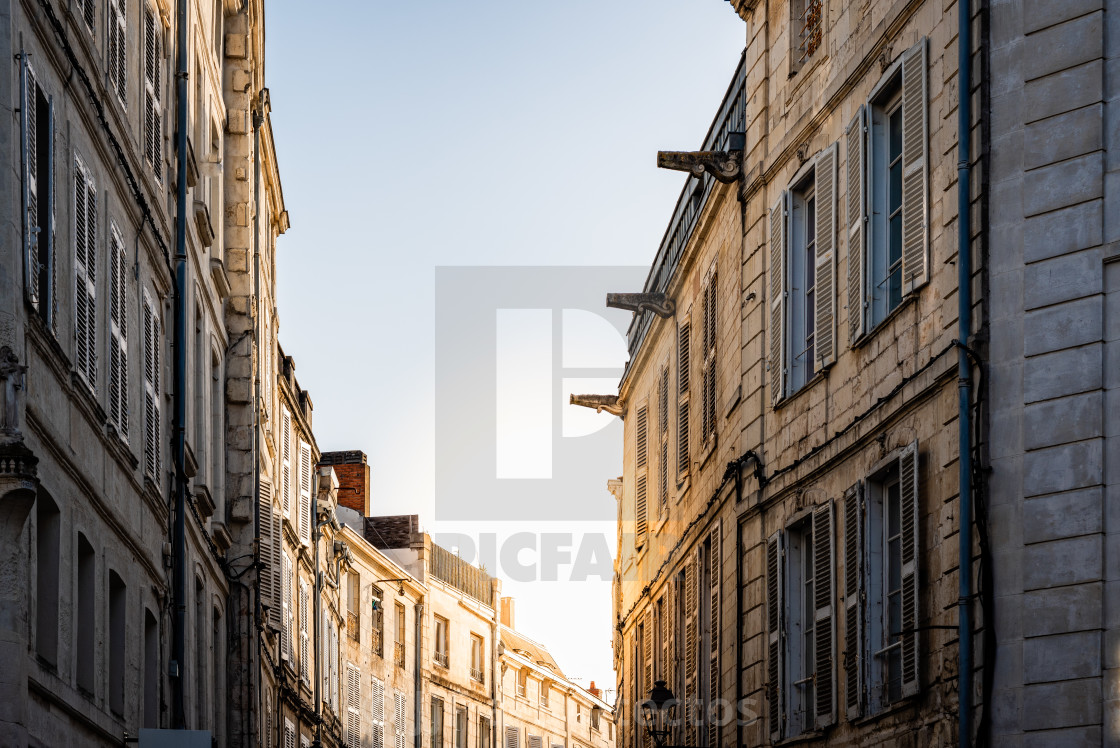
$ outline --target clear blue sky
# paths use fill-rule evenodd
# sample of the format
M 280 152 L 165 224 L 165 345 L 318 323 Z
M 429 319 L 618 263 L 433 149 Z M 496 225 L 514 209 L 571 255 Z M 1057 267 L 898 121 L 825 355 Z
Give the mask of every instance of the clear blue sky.
M 330 2 L 275 0 L 267 3 L 267 76 L 282 183 L 292 227 L 279 243 L 279 312 L 281 339 L 315 405 L 314 429 L 321 450 L 363 449 L 372 465 L 374 514 L 419 513 L 429 530 L 470 532 L 553 531 L 556 526 L 495 527 L 438 523 L 432 512 L 434 501 L 434 268 L 449 265 L 646 265 L 652 261 L 685 177 L 655 168 L 655 151 L 698 149 L 726 89 L 745 41 L 745 27 L 725 0 L 570 0 L 549 3 L 502 0 L 337 0 Z M 566 673 L 613 687 L 609 582 L 506 583 L 506 591 L 517 596 L 518 628 L 548 646 Z M 612 525 L 574 529 L 604 532 L 615 550 Z M 604 485 L 622 469 L 601 475 L 604 503 L 613 502 Z

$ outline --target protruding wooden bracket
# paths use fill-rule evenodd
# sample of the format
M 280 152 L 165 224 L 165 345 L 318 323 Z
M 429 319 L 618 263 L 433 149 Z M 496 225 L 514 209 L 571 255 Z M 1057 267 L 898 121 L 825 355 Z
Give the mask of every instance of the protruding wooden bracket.
M 582 395 L 572 394 L 570 397 L 570 404 L 596 409 L 597 414 L 605 411 L 613 415 L 618 416 L 622 416 L 622 406 L 618 395 Z
M 645 311 L 651 311 L 664 319 L 672 316 L 675 310 L 675 302 L 664 293 L 646 293 L 607 293 L 606 307 L 628 310 L 637 313 Z

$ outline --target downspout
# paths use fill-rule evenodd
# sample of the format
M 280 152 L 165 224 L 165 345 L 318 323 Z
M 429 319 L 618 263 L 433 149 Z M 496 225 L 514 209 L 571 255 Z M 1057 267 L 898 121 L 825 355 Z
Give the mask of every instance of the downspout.
M 414 709 L 414 742 L 415 748 L 422 748 L 422 719 L 423 699 L 422 686 L 423 682 L 422 675 L 422 629 L 424 609 L 423 596 L 414 606 L 415 614 L 415 638 Z
M 173 375 L 173 443 L 175 518 L 173 533 L 174 584 L 175 606 L 173 647 L 170 677 L 173 684 L 173 728 L 186 729 L 184 699 L 187 686 L 185 654 L 186 584 L 185 513 L 186 509 L 185 436 L 186 327 L 187 323 L 186 295 L 187 285 L 186 241 L 187 195 L 187 132 L 188 122 L 187 99 L 187 47 L 188 41 L 187 0 L 177 0 L 176 146 L 177 150 L 177 188 L 175 230 L 174 326 L 173 339 L 175 365 Z
M 958 357 L 959 491 L 960 501 L 958 542 L 959 546 L 958 653 L 959 747 L 971 747 L 972 655 L 970 604 L 972 595 L 971 519 L 972 515 L 971 476 L 971 365 L 966 348 L 971 334 L 971 215 L 970 210 L 971 188 L 970 174 L 971 78 L 971 0 L 958 2 L 959 23 L 958 34 L 958 251 Z
M 497 579 L 491 579 L 491 600 L 493 612 L 493 616 L 490 622 L 491 631 L 490 644 L 491 649 L 490 664 L 490 683 L 492 716 L 491 721 L 491 745 L 497 746 L 499 710 L 505 706 L 499 703 L 499 695 L 503 692 L 499 690 L 501 676 L 499 648 L 500 644 L 500 631 L 501 581 Z
M 252 469 L 254 475 L 255 537 L 258 541 L 258 560 L 257 573 L 258 585 L 255 596 L 255 633 L 256 663 L 250 680 L 256 682 L 258 708 L 256 724 L 251 719 L 248 728 L 250 738 L 249 745 L 258 745 L 265 740 L 252 741 L 255 726 L 258 734 L 263 735 L 264 692 L 261 674 L 263 663 L 261 636 L 264 630 L 263 611 L 260 594 L 261 584 L 261 571 L 259 541 L 261 537 L 260 476 L 260 417 L 262 381 L 262 356 L 260 328 L 263 318 L 261 314 L 259 225 L 260 205 L 260 129 L 263 123 L 263 91 L 253 108 L 254 163 L 253 224 L 253 274 L 254 316 L 253 320 L 255 361 L 253 368 L 254 376 L 254 402 L 251 423 L 253 431 Z

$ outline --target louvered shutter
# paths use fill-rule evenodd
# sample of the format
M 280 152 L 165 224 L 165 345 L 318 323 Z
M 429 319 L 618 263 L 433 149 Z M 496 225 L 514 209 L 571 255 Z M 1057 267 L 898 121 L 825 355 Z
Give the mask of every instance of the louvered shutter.
M 93 30 L 95 23 L 95 0 L 83 0 L 78 4 L 82 9 L 84 19 L 88 27 Z
M 641 473 L 636 479 L 635 498 L 636 507 L 635 508 L 636 525 L 635 532 L 635 545 L 638 550 L 645 546 L 648 526 L 647 487 L 647 477 L 645 473 Z
M 284 748 L 295 748 L 296 743 L 296 739 L 294 726 L 290 721 L 285 721 L 284 736 Z
M 663 680 L 668 684 L 672 684 L 671 673 L 672 669 L 670 655 L 670 629 L 669 620 L 671 613 L 671 584 L 666 586 L 660 600 L 659 611 L 660 609 L 658 638 L 660 643 L 660 651 L 658 655 L 659 668 L 654 680 Z
M 678 397 L 677 420 L 677 471 L 679 480 L 689 473 L 689 424 L 690 352 L 691 323 L 688 319 L 678 327 Z
M 407 729 L 405 711 L 405 697 L 404 693 L 400 691 L 396 691 L 394 697 L 394 717 L 395 739 L 395 748 L 405 748 L 406 736 Z
M 627 722 L 633 726 L 636 726 L 638 694 L 637 667 L 637 643 L 632 646 L 627 646 L 622 655 L 627 662 L 626 677 L 623 693 L 624 708 L 628 714 Z M 634 629 L 636 637 L 638 629 Z M 629 698 L 625 698 L 628 690 Z M 636 740 L 631 743 L 636 745 Z
M 128 306 L 127 297 L 127 262 L 123 240 L 117 228 L 114 224 L 111 228 L 110 270 L 110 418 L 122 438 L 127 442 L 128 428 L 128 366 L 127 321 Z
M 928 235 L 928 192 L 927 61 L 926 42 L 924 38 L 903 54 L 902 63 L 902 261 L 903 294 L 908 294 L 929 280 Z
M 845 637 L 844 667 L 846 684 L 845 689 L 845 709 L 847 720 L 852 721 L 862 716 L 865 697 L 864 689 L 865 635 L 863 624 L 863 609 L 864 603 L 863 488 L 862 483 L 856 483 L 844 492 L 844 579 Z
M 371 748 L 384 748 L 385 712 L 385 689 L 383 681 L 374 676 L 371 680 Z
M 695 720 L 694 715 L 695 703 L 698 697 L 697 688 L 698 665 L 697 658 L 698 641 L 697 632 L 697 612 L 698 608 L 697 593 L 697 579 L 695 559 L 689 555 L 685 570 L 685 645 L 684 662 L 686 736 L 686 742 L 695 742 Z
M 23 222 L 23 242 L 25 273 L 25 290 L 32 305 L 38 308 L 39 300 L 37 276 L 38 254 L 37 248 L 40 237 L 38 199 L 38 150 L 38 85 L 27 54 L 20 54 L 21 65 L 22 103 L 20 112 L 21 118 L 25 197 L 27 202 L 27 210 Z
M 346 740 L 347 748 L 361 748 L 361 724 L 360 713 L 361 705 L 360 690 L 361 674 L 358 668 L 348 664 L 347 669 L 347 709 Z
M 159 382 L 160 364 L 159 347 L 160 341 L 159 322 L 153 302 L 145 290 L 143 301 L 144 392 L 145 407 L 144 420 L 144 441 L 145 471 L 152 480 L 158 483 L 161 464 L 161 411 Z
M 677 658 L 677 615 L 678 597 L 680 593 L 677 578 L 674 576 L 667 588 L 665 612 L 663 617 L 665 649 L 665 671 L 662 676 L 671 690 L 680 693 L 680 689 L 677 685 L 677 676 L 679 669 Z
M 519 728 L 515 727 L 506 727 L 505 738 L 505 748 L 519 748 Z
M 643 617 L 642 631 L 642 678 L 640 690 L 636 695 L 639 704 L 646 699 L 653 682 L 654 648 L 655 631 L 654 630 L 652 612 L 648 607 Z
M 265 479 L 261 478 L 259 487 L 258 524 L 260 531 L 258 550 L 259 597 L 262 608 L 267 607 L 264 624 L 272 628 L 279 628 L 279 607 L 276 603 L 276 594 L 274 552 L 278 549 L 277 538 L 274 534 L 274 514 L 272 510 L 271 484 Z
M 864 188 L 865 184 L 865 129 L 866 108 L 861 106 L 845 130 L 846 154 L 845 172 L 846 176 L 846 207 L 848 255 L 847 302 L 848 310 L 849 344 L 854 345 L 865 332 L 867 305 L 865 266 L 865 233 L 866 221 Z
M 145 11 L 144 58 L 145 99 L 144 108 L 144 153 L 152 168 L 157 181 L 162 179 L 162 118 L 160 69 L 162 59 L 161 55 L 159 26 L 154 12 L 150 9 Z
M 533 735 L 529 734 L 528 737 L 528 748 L 542 748 L 542 740 L 540 736 Z
M 125 0 L 109 0 L 108 7 L 108 48 L 110 85 L 114 90 L 122 106 L 126 105 L 127 97 L 127 63 L 126 59 L 127 41 L 127 17 L 123 7 Z
M 309 597 L 306 584 L 300 584 L 299 611 L 300 659 L 300 670 L 301 676 L 305 681 L 309 680 L 310 665 L 308 619 Z
M 717 368 L 716 362 L 717 348 L 717 278 L 714 268 L 708 280 L 707 306 L 706 313 L 707 320 L 705 345 L 707 350 L 705 374 L 705 416 L 708 427 L 705 435 L 706 439 L 714 436 L 716 430 L 717 420 L 716 412 Z
M 815 664 L 814 681 L 814 700 L 815 728 L 821 729 L 836 722 L 835 694 L 836 690 L 835 626 L 833 585 L 834 575 L 833 527 L 834 523 L 832 501 L 830 500 L 814 510 L 812 516 L 812 532 L 814 556 L 814 660 Z
M 815 166 L 816 244 L 815 273 L 815 351 L 818 370 L 835 362 L 836 250 L 836 176 L 837 146 L 833 144 L 818 155 Z
M 97 345 L 96 340 L 96 270 L 97 266 L 96 235 L 97 212 L 95 187 L 81 160 L 75 159 L 75 308 L 76 365 L 79 372 L 91 388 L 96 388 Z
M 709 536 L 709 562 L 710 576 L 709 603 L 710 641 L 709 664 L 708 739 L 708 746 L 717 746 L 719 731 L 717 720 L 716 706 L 720 703 L 720 685 L 721 673 L 720 662 L 721 640 L 721 619 L 720 610 L 722 569 L 721 558 L 721 520 L 717 521 Z
M 783 680 L 785 676 L 784 657 L 785 633 L 783 562 L 783 535 L 779 532 L 772 535 L 767 542 L 766 553 L 766 604 L 767 626 L 767 711 L 771 741 L 780 740 L 784 734 L 785 713 Z
M 638 408 L 636 431 L 636 467 L 639 469 L 646 467 L 648 454 L 648 407 L 644 405 Z
M 285 406 L 282 410 L 280 439 L 281 443 L 281 454 L 282 510 L 285 518 L 290 521 L 292 484 L 291 453 L 291 418 L 290 413 Z
M 669 386 L 669 369 L 666 365 L 662 370 L 659 382 L 658 396 L 659 454 L 657 470 L 658 470 L 659 511 L 663 514 L 668 504 L 668 424 L 669 400 L 668 396 Z
M 301 539 L 306 544 L 310 544 L 311 534 L 311 490 L 312 468 L 311 449 L 308 443 L 300 441 L 300 462 L 299 471 L 300 501 L 299 510 L 300 514 L 299 525 Z
M 901 514 L 901 597 L 903 634 L 901 638 L 902 644 L 902 693 L 903 697 L 915 695 L 919 689 L 919 661 L 920 655 L 918 626 L 920 621 L 918 576 L 919 526 L 919 460 L 918 445 L 916 441 L 902 449 L 899 459 Z
M 772 404 L 776 405 L 783 399 L 785 387 L 785 373 L 786 287 L 785 268 L 786 218 L 788 211 L 788 194 L 783 192 L 778 201 L 770 211 L 770 340 L 769 373 Z
M 282 557 L 283 569 L 283 583 L 281 592 L 282 606 L 281 658 L 290 662 L 291 658 L 291 640 L 292 574 L 290 558 L 284 553 Z

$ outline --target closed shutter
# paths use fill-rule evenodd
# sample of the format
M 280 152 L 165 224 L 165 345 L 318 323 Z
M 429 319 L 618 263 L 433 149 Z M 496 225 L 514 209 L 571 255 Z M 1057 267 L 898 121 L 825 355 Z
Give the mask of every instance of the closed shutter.
M 767 627 L 767 711 L 771 741 L 780 740 L 784 733 L 784 723 L 785 717 L 783 680 L 785 676 L 784 659 L 784 633 L 785 617 L 783 607 L 784 603 L 783 556 L 782 534 L 778 531 L 768 539 L 766 550 L 766 605 Z
M 295 748 L 296 742 L 296 735 L 294 726 L 291 722 L 286 720 L 284 730 L 284 748 Z
M 384 748 L 385 714 L 385 689 L 383 681 L 374 676 L 371 680 L 371 748 Z
M 126 75 L 127 67 L 126 55 L 127 45 L 127 35 L 126 30 L 127 18 L 123 8 L 124 0 L 109 0 L 107 32 L 108 36 L 108 63 L 110 83 L 122 106 L 126 105 L 127 95 Z
M 528 737 L 528 748 L 542 748 L 542 738 L 539 736 L 529 734 Z
M 519 748 L 519 728 L 515 727 L 506 727 L 505 736 L 505 748 Z
M 291 631 L 292 621 L 291 612 L 292 602 L 291 598 L 292 592 L 292 576 L 291 561 L 287 555 L 283 553 L 283 584 L 281 592 L 282 604 L 281 658 L 290 662 L 291 658 Z
M 659 382 L 658 397 L 659 452 L 658 467 L 659 512 L 663 515 L 668 503 L 668 422 L 669 400 L 668 396 L 669 386 L 669 369 L 667 364 L 662 370 Z
M 927 63 L 926 40 L 924 39 L 903 54 L 902 63 L 902 263 L 903 294 L 909 293 L 927 282 L 929 278 L 928 239 L 928 190 Z
M 684 658 L 685 676 L 685 715 L 687 727 L 686 742 L 695 742 L 695 704 L 698 698 L 697 687 L 698 664 L 697 659 L 698 640 L 697 631 L 698 621 L 697 578 L 695 558 L 689 555 L 685 569 L 685 649 Z
M 636 643 L 633 647 L 627 646 L 623 654 L 628 663 L 627 678 L 624 688 L 629 690 L 629 699 L 625 698 L 626 691 L 624 690 L 624 705 L 628 713 L 628 720 L 631 725 L 636 726 L 638 696 L 637 665 L 637 648 Z M 635 628 L 635 637 L 640 629 Z
M 690 370 L 690 349 L 691 323 L 690 318 L 678 326 L 678 398 L 677 421 L 677 472 L 679 481 L 689 473 L 689 408 Z
M 153 301 L 145 290 L 143 301 L 144 390 L 145 408 L 144 418 L 145 422 L 144 442 L 145 471 L 150 478 L 158 483 L 161 466 L 161 399 L 159 383 L 160 375 L 160 342 L 159 321 Z
M 93 30 L 95 23 L 95 0 L 79 0 L 78 4 L 81 9 L 86 24 L 89 29 Z
M 903 449 L 899 459 L 901 514 L 901 560 L 902 564 L 901 595 L 903 633 L 901 637 L 902 647 L 902 697 L 915 695 L 919 689 L 919 660 L 920 656 L 918 627 L 920 620 L 918 578 L 919 523 L 919 459 L 918 446 L 916 440 Z
M 265 625 L 274 629 L 280 629 L 280 612 L 276 597 L 278 587 L 275 574 L 278 564 L 279 538 L 276 533 L 274 514 L 272 507 L 271 483 L 261 477 L 259 489 L 258 521 L 260 532 L 258 553 L 259 569 L 259 595 L 261 606 L 268 609 L 263 615 Z
M 405 748 L 406 740 L 406 734 L 405 697 L 404 693 L 398 690 L 394 695 L 394 717 L 395 739 L 395 748 Z
M 91 389 L 96 389 L 97 349 L 96 321 L 97 215 L 95 185 L 81 160 L 76 157 L 75 164 L 75 317 L 76 359 L 77 369 Z
M 672 683 L 671 671 L 672 671 L 670 640 L 671 627 L 669 623 L 672 609 L 672 598 L 671 594 L 672 584 L 666 586 L 659 605 L 660 614 L 659 621 L 660 626 L 659 637 L 660 646 L 659 661 L 659 671 L 656 675 L 656 680 L 663 680 L 668 684 Z
M 144 46 L 144 140 L 143 144 L 145 157 L 151 166 L 156 180 L 162 180 L 162 127 L 161 80 L 162 52 L 161 54 L 159 26 L 154 12 L 149 8 L 145 13 Z
M 646 699 L 653 683 L 654 647 L 655 634 L 651 609 L 647 609 L 643 617 L 643 622 L 641 630 L 642 648 L 642 678 L 640 690 L 636 695 L 638 705 Z
M 785 320 L 786 312 L 785 247 L 788 194 L 784 192 L 770 212 L 770 339 L 769 374 L 772 404 L 776 405 L 784 398 L 785 378 Z
M 285 518 L 290 521 L 292 485 L 291 452 L 291 416 L 286 407 L 282 409 L 280 442 L 281 440 L 281 452 L 282 510 Z
M 722 569 L 721 558 L 721 521 L 717 521 L 709 536 L 709 560 L 710 578 L 709 601 L 710 641 L 709 664 L 709 696 L 707 717 L 708 725 L 708 745 L 713 747 L 719 744 L 718 736 L 719 728 L 716 708 L 720 701 L 720 685 L 721 671 L 720 662 L 721 640 L 721 619 L 720 610 Z
M 361 748 L 361 724 L 360 713 L 361 705 L 360 690 L 361 674 L 358 668 L 348 664 L 347 669 L 347 707 L 346 740 L 347 748 Z
M 647 477 L 644 472 L 637 477 L 636 484 L 635 505 L 636 532 L 635 545 L 636 549 L 641 549 L 645 544 L 648 525 L 647 486 Z
M 702 315 L 703 319 L 701 344 L 703 355 L 701 372 L 702 376 L 700 405 L 701 411 L 702 439 L 705 445 L 714 434 L 716 426 L 716 341 L 717 279 L 714 267 L 705 279 L 702 297 Z
M 311 490 L 312 468 L 311 448 L 308 443 L 300 441 L 300 460 L 299 473 L 300 499 L 299 510 L 300 514 L 299 523 L 300 537 L 304 544 L 309 544 L 311 537 Z
M 812 517 L 812 532 L 814 556 L 814 660 L 815 664 L 814 681 L 814 698 L 815 728 L 821 729 L 836 722 L 835 692 L 836 688 L 835 626 L 833 585 L 834 575 L 834 522 L 832 501 L 814 509 Z
M 648 517 L 647 492 L 647 476 L 646 469 L 648 461 L 648 406 L 644 405 L 638 408 L 636 424 L 636 467 L 638 471 L 635 489 L 635 547 L 639 549 L 644 546 L 646 538 Z
M 308 682 L 310 669 L 308 619 L 309 596 L 306 584 L 300 584 L 299 613 L 300 653 L 300 671 L 302 679 Z
M 54 319 L 53 204 L 54 198 L 53 175 L 53 105 L 39 85 L 27 54 L 21 54 L 21 119 L 24 192 L 27 210 L 22 223 L 23 237 L 24 282 L 27 299 L 53 330 Z
M 844 667 L 845 671 L 845 712 L 850 722 L 862 716 L 865 699 L 864 685 L 865 639 L 863 624 L 863 608 L 864 604 L 863 483 L 856 483 L 844 492 L 844 583 L 845 635 Z
M 127 444 L 128 428 L 128 366 L 127 321 L 128 306 L 127 297 L 127 262 L 123 239 L 114 223 L 110 230 L 111 246 L 109 255 L 110 277 L 110 419 L 115 426 L 120 436 Z
M 865 227 L 866 221 L 864 187 L 865 183 L 865 128 L 866 108 L 861 106 L 845 130 L 846 152 L 846 207 L 848 254 L 847 298 L 849 333 L 849 344 L 854 345 L 865 332 L 867 304 L 866 284 L 864 263 L 865 257 Z
M 837 148 L 834 143 L 819 155 L 814 169 L 816 198 L 815 315 L 815 350 L 818 370 L 835 362 L 836 250 L 836 174 Z

